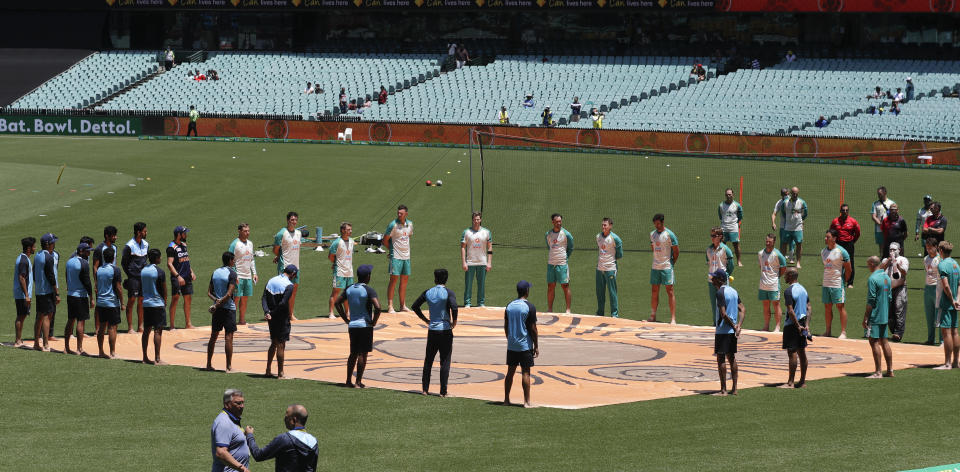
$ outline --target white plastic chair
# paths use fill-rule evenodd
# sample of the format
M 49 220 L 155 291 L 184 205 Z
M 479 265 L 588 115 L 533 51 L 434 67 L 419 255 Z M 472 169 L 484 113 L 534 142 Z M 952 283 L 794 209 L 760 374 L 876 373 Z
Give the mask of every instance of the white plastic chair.
M 338 133 L 337 139 L 339 140 L 348 141 L 352 141 L 353 140 L 352 135 L 352 128 L 347 128 L 342 132 Z

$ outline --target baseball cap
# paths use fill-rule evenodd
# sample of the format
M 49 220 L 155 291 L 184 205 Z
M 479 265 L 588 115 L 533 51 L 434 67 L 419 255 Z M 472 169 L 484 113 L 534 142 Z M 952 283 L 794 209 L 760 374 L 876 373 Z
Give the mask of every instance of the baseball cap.
M 288 264 L 284 269 L 284 272 L 288 274 L 296 274 L 298 271 L 298 267 L 292 264 Z
M 52 233 L 45 233 L 41 238 L 41 243 L 47 244 L 48 243 L 56 242 L 59 239 Z
M 188 228 L 184 226 L 176 226 L 173 231 L 174 236 L 175 235 L 189 232 Z
M 85 243 L 80 243 L 77 247 L 76 251 L 79 253 L 79 252 L 92 249 L 91 248 L 89 244 Z
M 906 81 L 910 81 L 912 80 L 911 77 L 907 77 L 906 80 Z
M 717 269 L 717 270 L 710 274 L 711 277 L 718 280 L 722 281 L 726 281 L 728 277 L 728 276 L 725 270 L 721 269 Z
M 523 290 L 527 290 L 532 286 L 529 282 L 525 280 L 522 280 L 517 283 L 517 289 L 518 291 Z
M 369 264 L 365 264 L 360 266 L 357 270 L 357 274 L 358 278 L 362 278 L 368 276 L 372 273 L 373 267 L 373 266 Z

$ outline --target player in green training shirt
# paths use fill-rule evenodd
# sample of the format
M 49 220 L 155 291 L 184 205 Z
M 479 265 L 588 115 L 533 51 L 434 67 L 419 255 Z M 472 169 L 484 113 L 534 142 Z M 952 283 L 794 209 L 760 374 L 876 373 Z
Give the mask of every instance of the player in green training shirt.
M 937 316 L 942 333 L 945 358 L 945 364 L 935 368 L 941 370 L 960 368 L 958 361 L 958 351 L 960 351 L 960 339 L 958 339 L 958 321 L 957 314 L 960 307 L 960 291 L 958 287 L 960 283 L 960 267 L 951 256 L 953 245 L 947 241 L 941 241 L 938 247 L 939 253 L 942 260 L 938 267 L 942 292 L 939 298 Z
M 888 314 L 891 297 L 892 280 L 883 270 L 878 268 L 881 260 L 876 256 L 871 256 L 867 261 L 867 268 L 871 274 L 868 280 L 868 291 L 866 308 L 863 321 L 863 326 L 865 330 L 865 335 L 869 340 L 875 366 L 875 372 L 866 378 L 881 378 L 881 350 L 887 366 L 887 372 L 882 376 L 893 377 L 892 366 L 892 351 L 887 338 L 889 334 L 887 330 Z

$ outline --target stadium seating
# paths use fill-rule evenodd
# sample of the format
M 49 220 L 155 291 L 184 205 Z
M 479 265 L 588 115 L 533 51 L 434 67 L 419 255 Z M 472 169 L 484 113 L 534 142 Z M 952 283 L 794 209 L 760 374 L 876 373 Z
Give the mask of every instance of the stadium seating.
M 744 69 L 718 74 L 719 65 L 706 63 L 707 81 L 697 83 L 688 73 L 698 58 L 687 56 L 579 56 L 501 55 L 487 65 L 466 67 L 441 74 L 440 67 L 446 56 L 433 54 L 355 53 L 275 53 L 213 52 L 205 62 L 183 64 L 166 73 L 151 76 L 157 69 L 156 54 L 147 52 L 103 52 L 92 55 L 15 102 L 11 108 L 94 108 L 113 112 L 186 110 L 193 103 L 201 112 L 246 115 L 295 115 L 307 120 L 338 115 L 339 87 L 346 87 L 349 100 L 375 100 L 381 84 L 391 93 L 388 103 L 349 113 L 353 119 L 383 121 L 497 124 L 499 107 L 507 106 L 512 125 L 539 126 L 543 107 L 551 106 L 557 126 L 592 128 L 587 114 L 593 106 L 605 112 L 604 128 L 634 130 L 960 141 L 960 118 L 953 112 L 958 101 L 947 96 L 960 87 L 960 61 L 802 58 L 794 63 L 781 63 L 762 70 Z M 905 87 L 908 75 L 916 86 L 914 99 L 902 105 L 901 115 L 869 113 L 874 106 L 889 106 L 890 99 L 866 99 L 877 85 L 885 91 Z M 200 82 L 187 78 L 187 70 L 218 70 L 221 80 Z M 583 105 L 580 121 L 571 120 L 569 105 L 575 95 Z M 302 92 L 307 82 L 319 83 L 326 93 L 306 95 Z M 823 129 L 812 125 L 822 115 L 831 122 Z M 535 107 L 521 106 L 526 94 L 534 95 Z M 136 88 L 123 89 L 147 77 Z
M 10 108 L 33 109 L 78 109 L 88 107 L 157 71 L 159 66 L 156 53 L 140 51 L 107 51 L 93 54 L 76 63 L 69 69 L 49 80 L 11 104 Z
M 183 110 L 194 104 L 203 113 L 268 114 L 295 114 L 311 120 L 319 113 L 330 112 L 338 103 L 340 86 L 346 87 L 349 100 L 358 99 L 359 104 L 369 97 L 374 100 L 381 85 L 393 90 L 411 87 L 439 75 L 437 56 L 387 54 L 346 56 L 342 54 L 322 53 L 216 53 L 204 62 L 183 64 L 99 107 L 106 110 Z M 187 77 L 187 70 L 198 70 L 204 73 L 209 69 L 218 70 L 219 81 L 194 81 Z M 319 95 L 303 93 L 307 81 L 320 84 L 325 92 Z

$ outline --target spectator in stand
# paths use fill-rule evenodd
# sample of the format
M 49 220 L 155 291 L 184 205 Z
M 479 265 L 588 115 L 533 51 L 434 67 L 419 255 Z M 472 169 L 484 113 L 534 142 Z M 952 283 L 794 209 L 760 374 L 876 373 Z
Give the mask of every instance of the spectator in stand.
M 164 67 L 165 65 L 165 71 L 171 70 L 174 64 L 175 56 L 173 50 L 168 46 L 164 54 L 165 58 Z
M 553 115 L 550 109 L 550 106 L 546 106 L 541 114 L 542 122 L 542 126 L 547 127 L 554 127 Z
M 796 61 L 797 57 L 792 50 L 788 50 L 788 51 L 785 57 L 785 61 L 788 63 L 792 63 L 792 62 Z
M 690 75 L 696 77 L 697 81 L 704 81 L 706 78 L 706 72 L 701 63 L 696 63 L 691 70 Z
M 900 103 L 904 99 L 904 95 L 901 88 L 896 88 L 897 91 L 893 98 L 894 102 L 895 105 Z
M 941 214 L 941 202 L 934 202 L 930 204 L 930 211 L 931 215 L 927 218 L 923 225 L 922 234 L 923 239 L 934 238 L 938 244 L 944 240 L 944 235 L 947 224 L 947 218 Z
M 319 82 L 315 82 L 314 85 L 314 94 L 320 94 L 324 93 L 324 89 L 320 87 Z
M 602 129 L 603 125 L 603 121 L 605 114 L 598 112 L 597 108 L 591 108 L 591 119 L 593 123 L 593 129 Z
M 889 254 L 890 246 L 894 242 L 898 243 L 898 247 L 903 247 L 903 242 L 907 234 L 907 229 L 906 220 L 899 215 L 898 206 L 895 202 L 894 204 L 890 205 L 888 216 L 882 222 L 881 227 L 884 237 L 884 245 L 882 249 L 882 254 Z
M 884 94 L 883 93 L 880 86 L 876 86 L 875 91 L 874 93 L 867 96 L 868 99 L 878 99 L 882 98 Z
M 502 106 L 499 112 L 498 113 L 498 120 L 500 124 L 509 124 L 509 115 L 505 106 Z
M 351 99 L 347 108 L 347 109 L 353 111 L 357 110 L 357 103 L 356 99 Z
M 754 58 L 751 63 L 751 68 L 755 70 L 760 70 L 761 68 L 760 62 L 758 58 Z
M 378 104 L 384 104 L 387 102 L 388 94 L 387 89 L 383 86 L 381 85 L 377 100 Z
M 571 114 L 569 122 L 579 122 L 580 116 L 582 105 L 579 101 L 578 97 L 574 97 L 573 102 L 570 104 Z
M 314 89 L 311 82 L 308 81 L 306 84 L 306 88 L 304 89 L 303 94 L 312 94 L 314 93 Z
M 458 48 L 456 54 L 456 61 L 457 69 L 462 68 L 466 63 L 470 61 L 470 58 L 467 49 L 461 44 Z
M 211 81 L 212 80 L 216 80 L 214 81 L 220 80 L 218 72 L 215 70 L 212 69 L 208 70 L 208 75 Z
M 825 117 L 821 115 L 817 121 L 816 119 L 815 126 L 819 128 L 823 128 L 827 126 L 829 123 L 829 121 L 825 119 Z
M 837 244 L 848 252 L 851 268 L 851 273 L 847 283 L 847 288 L 853 288 L 855 272 L 855 244 L 859 238 L 861 233 L 861 229 L 859 224 L 856 219 L 849 215 L 849 206 L 844 202 L 840 208 L 840 215 L 831 222 L 830 229 L 836 230 L 838 235 L 837 240 Z
M 339 97 L 339 105 L 341 114 L 346 114 L 348 107 L 347 96 L 344 87 L 341 87 Z
M 189 70 L 188 69 L 187 76 L 187 80 L 194 80 L 194 75 L 193 71 Z
M 913 100 L 915 88 L 913 83 L 911 77 L 906 77 L 905 98 L 904 102 L 908 102 Z
M 530 108 L 534 107 L 535 105 L 532 94 L 528 94 L 527 93 L 526 98 L 523 102 L 522 101 L 523 107 Z
M 455 43 L 452 43 L 448 44 L 448 55 L 452 58 L 456 55 L 457 51 L 457 44 Z
M 900 102 L 895 100 L 891 106 L 889 111 L 895 115 L 899 115 L 901 111 L 900 106 Z

